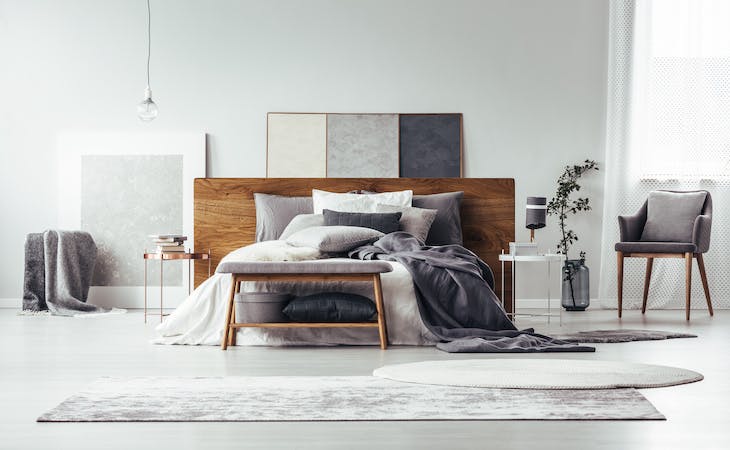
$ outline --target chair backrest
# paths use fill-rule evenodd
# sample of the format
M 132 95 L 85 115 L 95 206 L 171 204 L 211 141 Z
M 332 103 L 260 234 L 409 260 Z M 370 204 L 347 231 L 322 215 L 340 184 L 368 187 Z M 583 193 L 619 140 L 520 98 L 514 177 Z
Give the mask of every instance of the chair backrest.
M 676 194 L 680 196 L 656 198 L 657 205 L 664 206 L 654 211 L 648 209 L 651 194 L 640 210 L 644 222 L 640 240 L 658 242 L 694 242 L 697 246 L 697 251 L 702 253 L 707 251 L 709 247 L 711 229 L 712 201 L 710 193 L 705 190 L 684 191 L 664 190 L 652 192 L 663 192 Z M 675 208 L 670 205 L 681 201 L 682 194 L 688 194 L 687 203 L 679 205 Z M 704 194 L 703 205 L 698 209 L 698 193 Z M 701 215 L 708 217 L 697 222 L 696 217 Z
M 658 190 L 655 192 L 662 192 L 681 193 L 679 194 L 686 193 L 691 193 L 702 192 L 706 193 L 705 201 L 702 208 L 701 215 L 706 215 L 712 217 L 712 200 L 710 192 L 706 190 L 693 190 L 689 191 L 669 190 Z M 645 207 L 648 203 L 648 199 L 647 199 L 644 204 Z

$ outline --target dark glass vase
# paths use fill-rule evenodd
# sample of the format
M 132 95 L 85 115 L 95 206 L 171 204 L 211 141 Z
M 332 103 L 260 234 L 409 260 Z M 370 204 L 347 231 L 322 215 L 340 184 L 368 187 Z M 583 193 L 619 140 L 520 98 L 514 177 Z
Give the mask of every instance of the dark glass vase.
M 589 270 L 582 259 L 578 260 L 569 260 L 565 261 L 563 268 L 562 305 L 567 311 L 583 311 L 590 305 Z

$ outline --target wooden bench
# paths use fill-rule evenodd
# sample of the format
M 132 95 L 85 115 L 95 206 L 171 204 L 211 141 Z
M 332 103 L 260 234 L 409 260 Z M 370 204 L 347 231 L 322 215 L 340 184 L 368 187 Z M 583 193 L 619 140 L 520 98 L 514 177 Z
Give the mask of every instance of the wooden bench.
M 381 349 L 387 349 L 387 333 L 380 274 L 392 271 L 391 265 L 383 261 L 365 261 L 342 259 L 326 259 L 324 260 L 288 262 L 222 262 L 217 269 L 216 273 L 231 273 L 232 281 L 228 302 L 221 349 L 226 350 L 229 345 L 236 345 L 236 329 L 249 327 L 260 328 L 378 328 Z M 235 295 L 241 291 L 241 284 L 245 281 L 264 281 L 269 282 L 292 281 L 310 282 L 323 281 L 343 281 L 372 282 L 374 298 L 377 312 L 377 322 L 353 322 L 349 323 L 335 322 L 308 323 L 298 322 L 274 323 L 237 323 L 235 317 Z

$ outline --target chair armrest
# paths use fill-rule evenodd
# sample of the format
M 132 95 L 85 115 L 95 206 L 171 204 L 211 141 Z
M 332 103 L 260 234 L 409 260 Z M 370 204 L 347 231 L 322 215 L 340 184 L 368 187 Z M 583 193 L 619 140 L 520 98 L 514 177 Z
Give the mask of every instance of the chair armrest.
M 712 217 L 709 215 L 698 215 L 695 220 L 693 230 L 693 242 L 697 247 L 697 253 L 704 253 L 709 250 L 711 231 Z
M 620 242 L 635 242 L 640 240 L 643 229 L 646 222 L 646 214 L 645 210 L 642 210 L 633 215 L 618 216 L 619 227 L 620 231 Z

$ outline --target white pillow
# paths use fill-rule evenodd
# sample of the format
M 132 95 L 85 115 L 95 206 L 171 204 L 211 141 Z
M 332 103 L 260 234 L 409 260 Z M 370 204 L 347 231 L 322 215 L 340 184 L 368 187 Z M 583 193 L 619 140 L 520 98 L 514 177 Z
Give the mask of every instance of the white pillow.
M 332 253 L 343 253 L 360 246 L 372 243 L 384 235 L 384 233 L 370 228 L 347 226 L 316 226 L 301 230 L 293 234 L 286 239 L 287 244 L 298 247 L 311 247 L 323 252 Z
M 379 204 L 398 206 L 412 206 L 413 191 L 409 190 L 371 194 L 335 193 L 314 189 L 312 190 L 313 206 L 314 214 L 322 214 L 324 209 L 343 212 L 376 212 L 377 206 Z

